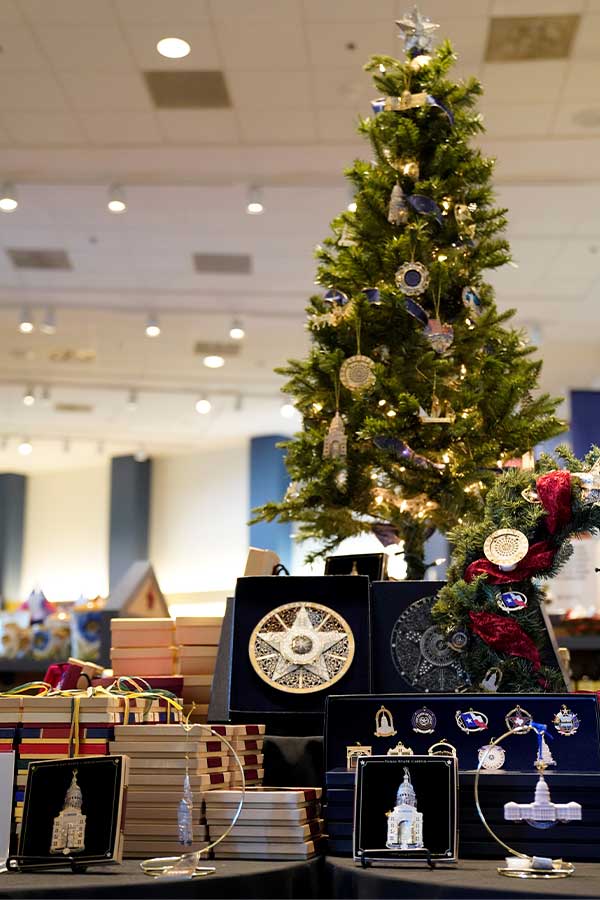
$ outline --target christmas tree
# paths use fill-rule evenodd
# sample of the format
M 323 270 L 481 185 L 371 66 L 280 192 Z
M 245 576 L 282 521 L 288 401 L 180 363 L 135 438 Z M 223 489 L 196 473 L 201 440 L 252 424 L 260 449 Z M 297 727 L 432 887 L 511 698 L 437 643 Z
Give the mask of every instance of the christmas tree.
M 308 558 L 329 552 L 346 537 L 372 531 L 385 545 L 403 541 L 409 578 L 424 576 L 424 542 L 436 527 L 444 532 L 481 511 L 485 493 L 503 461 L 518 456 L 563 429 L 554 414 L 558 400 L 534 394 L 541 366 L 522 332 L 506 325 L 513 312 L 498 313 L 491 286 L 483 281 L 483 272 L 510 263 L 510 249 L 503 236 L 506 210 L 496 208 L 491 184 L 493 163 L 469 142 L 484 130 L 474 106 L 482 88 L 475 78 L 456 83 L 446 77 L 455 59 L 448 41 L 432 52 L 434 25 L 415 10 L 397 23 L 405 44 L 405 61 L 375 55 L 367 65 L 380 98 L 372 101 L 373 115 L 360 121 L 359 131 L 369 139 L 374 159 L 368 162 L 357 160 L 346 173 L 355 191 L 354 204 L 332 221 L 332 234 L 317 249 L 319 295 L 312 297 L 307 310 L 312 346 L 307 359 L 293 360 L 278 371 L 289 378 L 285 387 L 303 418 L 303 431 L 284 444 L 292 482 L 284 500 L 261 507 L 257 517 L 301 522 L 297 537 L 318 539 L 320 548 Z

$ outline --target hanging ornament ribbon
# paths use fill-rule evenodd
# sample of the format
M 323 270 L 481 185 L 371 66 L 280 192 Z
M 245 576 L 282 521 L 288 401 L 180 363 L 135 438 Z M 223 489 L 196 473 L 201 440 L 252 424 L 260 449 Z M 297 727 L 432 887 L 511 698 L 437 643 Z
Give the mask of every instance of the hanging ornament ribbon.
M 556 470 L 545 474 L 539 477 L 536 482 L 536 489 L 538 497 L 547 512 L 546 523 L 549 532 L 553 534 L 565 527 L 569 522 L 572 516 L 571 501 L 571 473 L 567 470 Z
M 400 439 L 391 436 L 381 435 L 373 438 L 373 442 L 378 449 L 393 453 L 400 459 L 408 461 L 421 468 L 428 468 L 440 470 L 444 470 L 446 465 L 436 463 L 423 456 L 416 453 L 410 446 Z
M 390 96 L 379 98 L 371 102 L 372 111 L 376 115 L 383 111 L 404 111 L 425 106 L 430 106 L 440 109 L 447 117 L 451 125 L 454 125 L 454 116 L 451 110 L 431 95 L 424 92 L 413 94 L 409 91 L 404 91 L 401 96 Z
M 388 208 L 388 221 L 392 224 L 400 224 L 407 221 L 408 205 L 416 212 L 420 214 L 431 214 L 436 220 L 441 227 L 443 224 L 443 219 L 441 210 L 437 203 L 430 198 L 419 194 L 405 194 L 401 186 L 397 183 L 392 190 Z
M 464 576 L 464 580 L 469 583 L 476 577 L 480 575 L 486 575 L 490 584 L 497 584 L 516 583 L 535 576 L 549 569 L 554 559 L 555 551 L 550 541 L 540 541 L 530 546 L 527 553 L 514 569 L 508 572 L 503 572 L 495 565 L 484 558 L 477 559 L 467 567 Z
M 429 316 L 422 306 L 415 300 L 407 297 L 405 300 L 405 305 L 407 312 L 426 327 L 429 321 Z
M 533 641 L 516 621 L 507 617 L 485 612 L 479 612 L 469 611 L 473 632 L 495 651 L 529 660 L 532 664 L 534 671 L 538 671 L 541 666 L 539 650 Z
M 322 299 L 327 303 L 332 305 L 337 304 L 342 306 L 346 305 L 349 301 L 348 296 L 344 293 L 336 289 L 330 289 L 326 291 Z

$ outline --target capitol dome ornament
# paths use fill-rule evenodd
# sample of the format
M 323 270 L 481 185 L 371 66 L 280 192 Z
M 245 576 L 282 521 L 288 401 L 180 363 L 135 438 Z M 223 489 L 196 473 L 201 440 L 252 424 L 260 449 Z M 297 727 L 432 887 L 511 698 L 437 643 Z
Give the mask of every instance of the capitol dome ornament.
M 346 457 L 347 447 L 347 439 L 342 418 L 338 409 L 336 412 L 329 426 L 328 432 L 324 440 L 323 453 L 323 458 L 339 459 Z
M 522 559 L 526 556 L 529 549 L 529 543 L 525 534 L 515 529 L 500 529 L 495 531 L 486 538 L 483 548 L 484 554 L 489 561 L 498 566 L 501 571 L 512 571 Z

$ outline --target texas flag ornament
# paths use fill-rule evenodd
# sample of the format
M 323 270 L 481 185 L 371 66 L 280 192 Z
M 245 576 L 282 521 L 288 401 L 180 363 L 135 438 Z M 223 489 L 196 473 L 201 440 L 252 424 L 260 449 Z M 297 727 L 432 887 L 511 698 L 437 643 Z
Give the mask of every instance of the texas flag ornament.
M 488 717 L 482 713 L 471 709 L 467 712 L 462 712 L 458 710 L 455 715 L 455 719 L 457 724 L 460 729 L 467 733 L 475 733 L 487 729 L 488 725 Z

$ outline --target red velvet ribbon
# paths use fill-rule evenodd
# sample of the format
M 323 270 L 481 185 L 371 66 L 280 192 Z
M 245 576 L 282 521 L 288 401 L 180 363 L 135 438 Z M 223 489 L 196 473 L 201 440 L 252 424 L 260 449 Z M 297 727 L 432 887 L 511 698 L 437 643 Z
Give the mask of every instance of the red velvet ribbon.
M 514 619 L 486 612 L 476 612 L 470 611 L 469 615 L 471 620 L 473 632 L 479 636 L 482 640 L 496 651 L 524 658 L 531 662 L 535 671 L 540 669 L 541 664 L 539 651 L 534 642 Z
M 539 477 L 536 482 L 536 488 L 539 498 L 547 513 L 546 522 L 549 533 L 554 534 L 565 526 L 570 520 L 572 515 L 571 504 L 571 473 L 566 470 L 556 470 L 545 474 Z
M 467 567 L 464 577 L 466 582 L 471 582 L 476 576 L 487 575 L 489 582 L 493 584 L 504 584 L 523 581 L 549 568 L 553 562 L 555 551 L 550 541 L 546 540 L 531 545 L 526 555 L 512 571 L 506 572 L 502 571 L 495 565 L 484 558 L 477 559 Z

